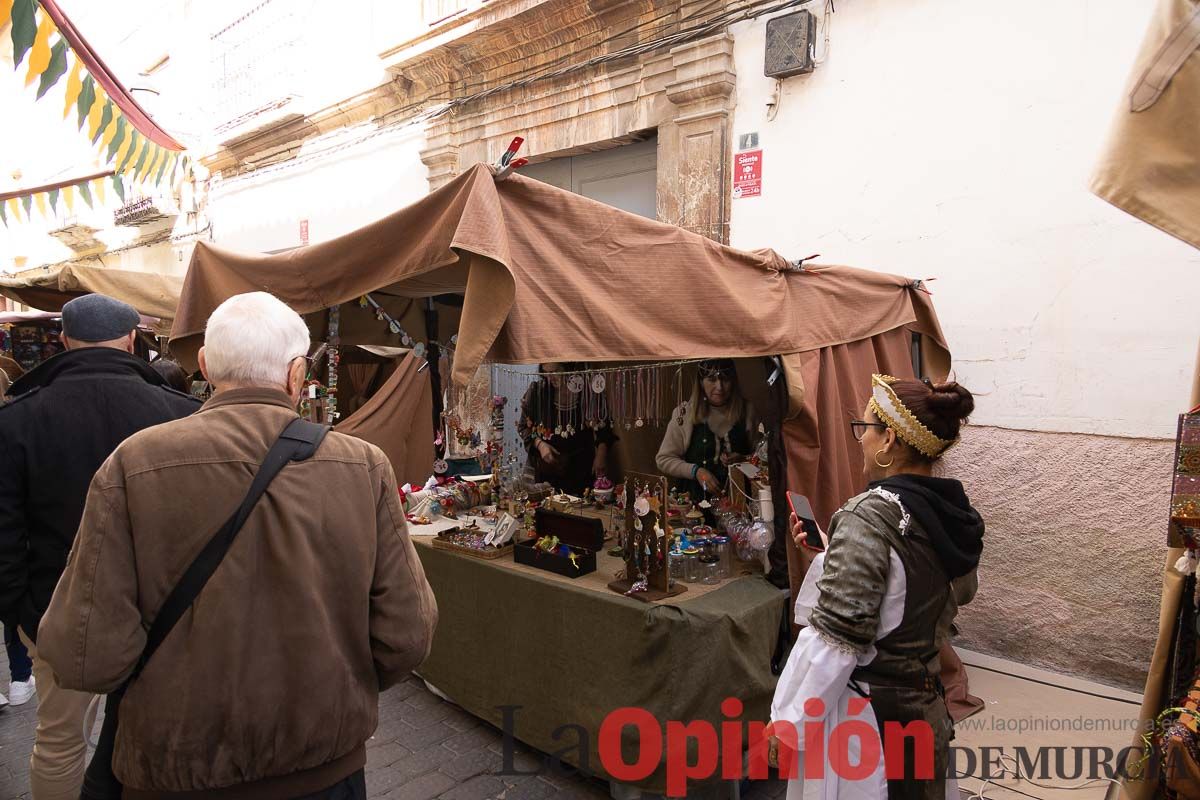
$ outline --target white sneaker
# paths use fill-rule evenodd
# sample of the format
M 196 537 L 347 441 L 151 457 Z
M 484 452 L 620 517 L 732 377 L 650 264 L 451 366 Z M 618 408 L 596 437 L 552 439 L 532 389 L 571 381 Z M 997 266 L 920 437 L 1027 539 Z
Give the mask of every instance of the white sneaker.
M 36 686 L 34 677 L 32 675 L 27 681 L 21 682 L 11 682 L 9 689 L 9 702 L 14 706 L 20 706 L 32 699 L 36 692 Z

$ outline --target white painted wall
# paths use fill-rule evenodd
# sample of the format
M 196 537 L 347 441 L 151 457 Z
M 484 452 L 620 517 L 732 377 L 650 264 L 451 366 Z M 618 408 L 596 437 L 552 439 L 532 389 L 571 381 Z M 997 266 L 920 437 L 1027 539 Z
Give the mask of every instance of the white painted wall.
M 308 143 L 296 162 L 285 163 L 276 171 L 266 170 L 243 179 L 215 180 L 211 184 L 208 211 L 213 223 L 212 240 L 222 246 L 238 250 L 266 252 L 292 248 L 300 245 L 300 220 L 309 219 L 309 244 L 314 244 L 350 232 L 422 198 L 428 193 L 427 169 L 418 156 L 425 143 L 422 126 L 414 125 L 383 133 L 366 141 L 320 156 L 314 154 L 336 146 L 339 139 L 351 142 L 369 132 L 369 127 L 342 131 L 334 138 L 325 137 Z
M 980 395 L 974 422 L 1010 428 L 1173 439 L 1176 414 L 1188 399 L 1200 325 L 1187 284 L 1200 274 L 1200 253 L 1097 199 L 1087 191 L 1087 180 L 1119 102 L 1154 0 L 1061 0 L 1013 5 L 971 0 L 838 0 L 832 20 L 832 52 L 814 74 L 785 80 L 777 118 L 768 122 L 766 104 L 775 82 L 763 76 L 765 19 L 735 26 L 737 84 L 734 136 L 758 130 L 764 151 L 763 197 L 733 200 L 731 243 L 742 248 L 769 246 L 794 257 L 820 252 L 826 261 L 921 277 L 936 276 L 935 303 L 951 347 L 958 379 Z

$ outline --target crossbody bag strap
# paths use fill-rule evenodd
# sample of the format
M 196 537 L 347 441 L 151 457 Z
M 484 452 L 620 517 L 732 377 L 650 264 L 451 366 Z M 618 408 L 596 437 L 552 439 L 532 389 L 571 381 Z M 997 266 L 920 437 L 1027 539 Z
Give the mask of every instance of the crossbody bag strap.
M 275 477 L 289 462 L 306 460 L 314 454 L 330 427 L 297 418 L 289 423 L 269 450 L 255 475 L 248 492 L 237 510 L 205 546 L 171 591 L 149 629 L 145 648 L 125 687 L 138 677 L 148 661 L 196 599 L 218 567 L 256 504 Z

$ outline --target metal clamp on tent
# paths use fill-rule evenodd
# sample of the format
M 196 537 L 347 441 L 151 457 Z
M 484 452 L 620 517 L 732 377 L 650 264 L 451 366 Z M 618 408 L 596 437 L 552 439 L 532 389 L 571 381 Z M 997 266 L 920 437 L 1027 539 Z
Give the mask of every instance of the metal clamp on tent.
M 524 141 L 523 137 L 514 137 L 507 150 L 503 153 L 495 166 L 494 178 L 498 181 L 503 180 L 510 176 L 514 170 L 528 164 L 528 159 L 515 157 Z

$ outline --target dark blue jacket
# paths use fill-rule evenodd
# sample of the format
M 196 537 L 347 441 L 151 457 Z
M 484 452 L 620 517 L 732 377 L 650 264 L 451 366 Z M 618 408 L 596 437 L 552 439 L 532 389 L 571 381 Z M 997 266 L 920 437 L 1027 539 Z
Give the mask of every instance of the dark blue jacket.
M 124 439 L 145 428 L 189 415 L 200 408 L 199 400 L 166 387 L 158 374 L 139 358 L 112 348 L 94 347 L 66 351 L 47 360 L 12 385 L 10 402 L 0 407 L 0 619 L 9 624 L 18 623 L 27 636 L 36 639 L 37 627 L 64 568 L 82 516 L 88 487 L 96 471 Z

